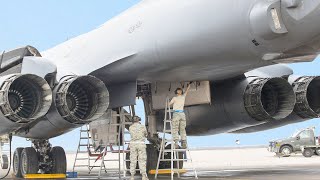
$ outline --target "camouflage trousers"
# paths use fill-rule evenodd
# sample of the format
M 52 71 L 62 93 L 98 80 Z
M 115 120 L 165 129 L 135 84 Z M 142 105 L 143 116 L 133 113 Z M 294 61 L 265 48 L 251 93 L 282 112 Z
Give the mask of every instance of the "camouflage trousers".
M 186 117 L 184 112 L 175 112 L 174 114 L 173 112 L 172 127 L 172 136 L 174 141 L 179 141 L 179 134 L 180 132 L 181 140 L 183 141 L 187 140 L 186 127 Z
M 136 171 L 137 161 L 139 161 L 139 166 L 140 172 L 142 175 L 146 175 L 146 162 L 147 158 L 146 149 L 146 144 L 142 143 L 130 143 L 130 171 L 131 175 L 135 175 Z

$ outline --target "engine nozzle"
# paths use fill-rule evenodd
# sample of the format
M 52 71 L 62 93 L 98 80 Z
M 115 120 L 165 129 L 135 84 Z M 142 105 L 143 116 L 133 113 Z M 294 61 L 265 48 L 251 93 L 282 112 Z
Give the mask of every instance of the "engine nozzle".
M 296 102 L 297 100 L 294 110 L 294 112 L 301 117 L 305 119 L 316 118 L 320 116 L 320 96 L 319 92 L 320 86 L 320 77 L 318 76 L 302 76 L 295 80 L 292 85 L 295 93 L 296 95 Z
M 74 124 L 90 122 L 99 118 L 104 114 L 108 107 L 109 103 L 109 93 L 104 83 L 100 80 L 92 76 L 67 76 L 60 81 L 56 88 L 55 99 L 56 108 L 61 116 L 66 120 L 71 123 L 76 123 Z
M 293 111 L 295 103 L 295 95 L 291 86 L 285 79 L 281 78 L 259 78 L 252 81 L 247 87 L 245 91 L 244 101 L 245 107 L 250 116 L 259 121 L 264 121 L 279 120 L 285 118 L 290 115 Z
M 10 120 L 17 123 L 27 123 L 39 118 L 45 115 L 48 111 L 51 105 L 52 101 L 52 92 L 50 87 L 46 81 L 42 78 L 32 74 L 15 74 L 2 77 L 1 80 L 2 81 L 0 89 L 0 109 L 4 116 Z

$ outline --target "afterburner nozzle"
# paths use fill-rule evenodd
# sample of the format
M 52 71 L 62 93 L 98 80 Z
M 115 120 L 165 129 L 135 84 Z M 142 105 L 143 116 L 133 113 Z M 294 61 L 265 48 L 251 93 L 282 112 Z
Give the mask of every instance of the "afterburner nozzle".
M 66 120 L 71 123 L 85 123 L 90 122 L 99 118 L 105 113 L 108 107 L 109 103 L 109 93 L 104 83 L 100 80 L 92 76 L 67 76 L 61 80 L 55 89 L 54 95 L 56 108 L 61 116 Z
M 15 74 L 2 77 L 0 81 L 0 110 L 5 118 L 17 123 L 27 123 L 37 119 L 45 115 L 48 111 L 51 105 L 52 101 L 52 92 L 50 87 L 46 81 L 42 78 L 32 74 Z

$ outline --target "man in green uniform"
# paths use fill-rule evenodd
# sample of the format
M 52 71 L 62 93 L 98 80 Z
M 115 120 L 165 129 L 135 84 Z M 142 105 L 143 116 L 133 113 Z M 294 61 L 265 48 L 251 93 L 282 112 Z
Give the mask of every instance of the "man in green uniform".
M 147 135 L 147 131 L 145 126 L 140 123 L 141 119 L 140 117 L 134 115 L 133 120 L 133 124 L 130 126 L 129 131 L 131 136 L 130 147 L 130 167 L 131 179 L 129 180 L 134 180 L 134 176 L 136 172 L 137 160 L 139 161 L 139 166 L 140 172 L 142 176 L 142 180 L 148 180 L 146 169 L 146 159 L 147 161 L 146 146 L 145 142 Z

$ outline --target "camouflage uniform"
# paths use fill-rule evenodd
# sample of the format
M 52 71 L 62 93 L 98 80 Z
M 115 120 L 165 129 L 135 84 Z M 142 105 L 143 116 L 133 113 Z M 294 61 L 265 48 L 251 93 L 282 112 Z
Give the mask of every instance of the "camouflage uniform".
M 175 112 L 173 113 L 172 124 L 172 132 L 173 140 L 175 141 L 179 141 L 179 134 L 180 132 L 181 140 L 181 141 L 185 141 L 187 140 L 186 127 L 186 117 L 184 112 Z
M 170 103 L 173 104 L 173 111 L 174 111 L 172 119 L 172 133 L 173 139 L 175 142 L 179 141 L 179 134 L 180 132 L 181 140 L 181 141 L 185 143 L 187 139 L 186 128 L 186 117 L 184 111 L 184 107 L 186 95 L 181 95 L 173 98 Z
M 136 122 L 130 126 L 129 131 L 131 136 L 130 147 L 130 170 L 131 176 L 134 176 L 136 172 L 137 159 L 138 159 L 140 172 L 143 177 L 143 180 L 147 180 L 146 165 L 147 156 L 146 151 L 146 146 L 145 141 L 147 136 L 147 132 L 146 127 L 138 122 Z

